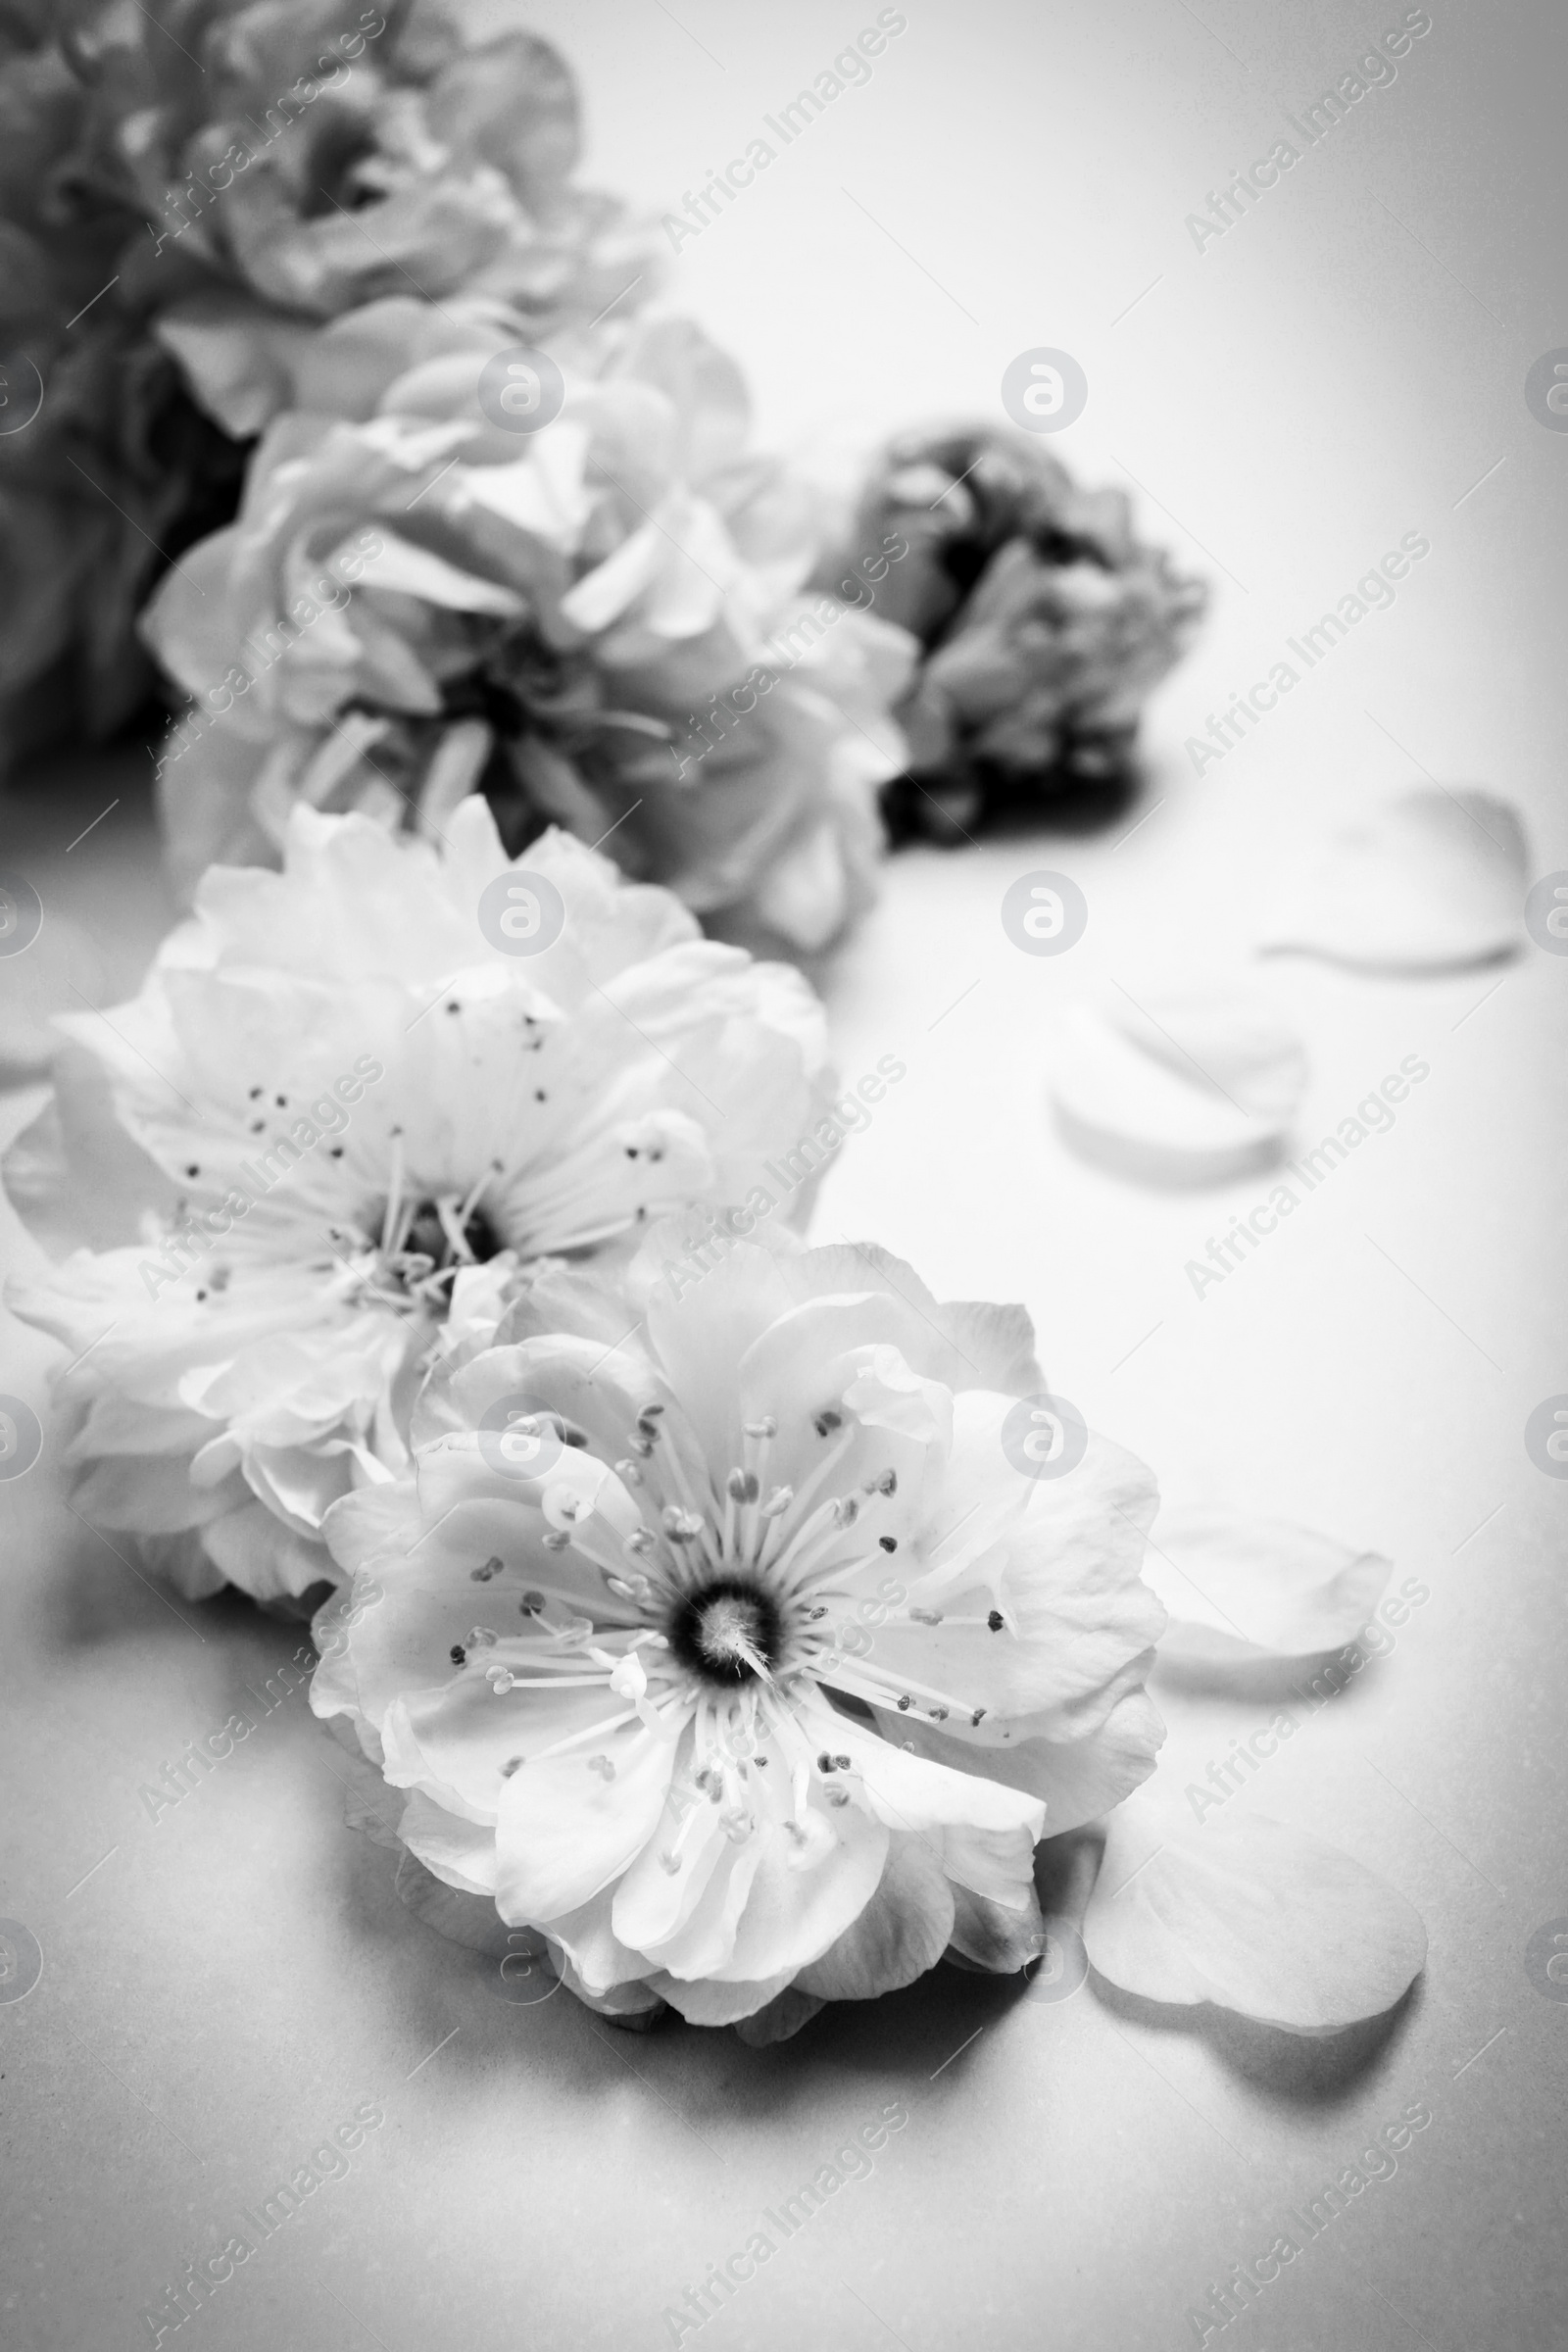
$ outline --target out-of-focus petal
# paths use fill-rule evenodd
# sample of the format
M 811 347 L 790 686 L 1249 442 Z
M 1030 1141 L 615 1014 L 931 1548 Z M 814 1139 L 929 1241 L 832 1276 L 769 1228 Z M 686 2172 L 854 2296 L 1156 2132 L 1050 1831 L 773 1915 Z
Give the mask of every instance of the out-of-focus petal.
M 1252 991 L 1164 989 L 1135 1004 L 1120 991 L 1102 1004 L 1075 1004 L 1063 1014 L 1049 1048 L 1052 1090 L 1062 1130 L 1084 1155 L 1132 1177 L 1157 1183 L 1219 1183 L 1266 1166 L 1278 1156 L 1307 1079 L 1307 1061 L 1300 1040 Z
M 1269 924 L 1262 945 L 1275 949 L 1299 949 L 1360 969 L 1414 972 L 1463 969 L 1512 953 L 1522 941 L 1529 856 L 1522 824 L 1513 805 L 1484 790 L 1431 785 L 1411 789 L 1355 817 L 1335 832 Z

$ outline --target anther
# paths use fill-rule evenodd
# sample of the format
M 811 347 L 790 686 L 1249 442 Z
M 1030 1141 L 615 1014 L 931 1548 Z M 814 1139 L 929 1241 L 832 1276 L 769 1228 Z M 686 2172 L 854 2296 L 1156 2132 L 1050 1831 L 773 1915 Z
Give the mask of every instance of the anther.
M 727 1475 L 726 1492 L 730 1498 L 739 1503 L 752 1503 L 759 1499 L 760 1489 L 760 1480 L 755 1473 L 736 1468 Z

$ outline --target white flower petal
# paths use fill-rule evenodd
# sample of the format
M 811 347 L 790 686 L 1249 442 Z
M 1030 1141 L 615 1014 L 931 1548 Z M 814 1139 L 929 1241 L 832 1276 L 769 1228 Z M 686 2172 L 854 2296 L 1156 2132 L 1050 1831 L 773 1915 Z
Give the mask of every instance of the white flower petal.
M 1303 1658 L 1326 1653 L 1351 1642 L 1367 1623 L 1393 1572 L 1389 1560 L 1298 1524 L 1253 1518 L 1215 1504 L 1162 1512 L 1154 1526 L 1145 1563 L 1146 1579 L 1165 1605 L 1170 1619 L 1160 1641 L 1160 1658 L 1221 1663 L 1255 1657 Z
M 1358 968 L 1413 972 L 1460 969 L 1509 954 L 1520 944 L 1529 854 L 1520 818 L 1511 804 L 1486 791 L 1429 785 L 1392 797 L 1336 831 L 1302 883 L 1273 918 L 1263 944 L 1270 949 L 1301 949 Z
M 736 2022 L 735 2030 L 739 2039 L 753 2047 L 766 2047 L 790 2038 L 814 2017 L 824 2004 L 820 1999 L 788 1986 L 762 2008 Z
M 950 1941 L 955 1920 L 955 1897 L 937 1853 L 918 1836 L 895 1833 L 880 1882 L 868 1904 L 819 1958 L 800 1971 L 795 1981 L 798 1991 L 826 1999 L 865 1999 L 908 1984 L 933 1967 Z
M 647 1980 L 647 1991 L 659 1994 L 690 2024 L 713 2027 L 735 2024 L 757 2014 L 789 1990 L 794 1973 L 787 1971 L 760 1982 L 707 1979 L 687 1982 L 661 1971 Z
M 1254 1813 L 1214 1820 L 1196 1833 L 1161 1836 L 1149 1818 L 1124 1808 L 1111 1817 L 1102 1869 L 1083 1923 L 1084 1940 L 1094 1967 L 1113 1984 L 1152 2001 L 1181 2005 L 1211 2002 L 1296 2034 L 1324 2036 L 1392 2007 L 1426 1963 L 1426 1932 L 1406 1899 L 1348 1854 L 1310 1835 Z
M 1051 1049 L 1051 1085 L 1062 1130 L 1082 1152 L 1121 1173 L 1152 1183 L 1218 1183 L 1266 1165 L 1277 1156 L 1307 1079 L 1307 1060 L 1299 1040 L 1253 991 L 1212 988 L 1141 994 L 1137 1004 L 1120 993 L 1102 1005 L 1072 1005 L 1062 1017 Z
M 603 1778 L 589 1766 L 593 1743 L 583 1742 L 567 1754 L 534 1760 L 511 1777 L 501 1792 L 497 1825 L 497 1901 L 503 1917 L 519 1924 L 550 1923 L 561 1914 L 576 1910 L 622 1874 L 654 1835 L 665 1806 L 678 1732 L 661 1736 L 635 1723 L 605 1734 L 599 1746 L 614 1765 L 613 1778 Z M 604 1718 L 622 1711 L 610 1701 Z
M 713 1973 L 728 1982 L 777 1977 L 781 1971 L 789 1982 L 799 1969 L 820 1956 L 865 1906 L 881 1878 L 891 1834 L 854 1804 L 832 1814 L 827 1824 L 832 1836 L 818 1858 L 803 1869 L 782 1834 L 771 1839 L 759 1865 L 739 1926 L 731 1960 Z
M 1031 1885 L 1024 1902 L 1015 1908 L 972 1892 L 959 1883 L 955 1886 L 955 1920 L 950 1946 L 974 1966 L 992 1973 L 1016 1973 L 1043 1954 L 1046 1939 L 1039 1904 Z
M 417 1790 L 408 1797 L 398 1824 L 398 1836 L 407 1850 L 395 1884 L 398 1894 L 425 1923 L 450 1938 L 499 1956 L 515 1947 L 495 1908 L 495 1844 L 493 1836 L 444 1809 Z

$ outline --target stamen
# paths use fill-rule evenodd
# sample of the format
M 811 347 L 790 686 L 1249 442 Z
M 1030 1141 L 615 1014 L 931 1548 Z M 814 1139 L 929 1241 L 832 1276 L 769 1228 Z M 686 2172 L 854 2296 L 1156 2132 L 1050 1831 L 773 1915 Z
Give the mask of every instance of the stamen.
M 404 1176 L 403 1131 L 398 1126 L 392 1130 L 392 1163 L 387 1201 L 383 1215 L 380 1244 L 383 1253 L 395 1248 L 394 1236 L 398 1236 Z

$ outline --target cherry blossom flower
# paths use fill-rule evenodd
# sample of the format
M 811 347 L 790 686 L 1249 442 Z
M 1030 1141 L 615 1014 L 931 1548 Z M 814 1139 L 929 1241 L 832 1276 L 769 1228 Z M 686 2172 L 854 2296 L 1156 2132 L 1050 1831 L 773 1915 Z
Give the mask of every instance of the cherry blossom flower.
M 760 2042 L 785 2037 L 828 2000 L 865 1998 L 909 1983 L 942 1959 L 1015 1973 L 1078 1931 L 1099 1979 L 1161 2003 L 1230 2006 L 1291 2034 L 1328 2034 L 1393 2006 L 1425 1961 L 1425 1932 L 1404 1896 L 1324 1838 L 1250 1813 L 1198 1826 L 1174 1776 L 1152 1775 L 1164 1730 L 1144 1687 L 1166 1615 L 1141 1565 L 1156 1500 L 1152 1474 L 1107 1439 L 1030 1453 L 1043 1390 L 1023 1310 L 938 1303 L 902 1261 L 868 1246 L 806 1250 L 770 1223 L 764 1183 L 693 1273 L 688 1218 L 652 1231 L 628 1266 L 541 1270 L 425 1389 L 406 1473 L 334 1505 L 325 1533 L 350 1582 L 317 1616 L 316 1711 L 347 1721 L 385 1785 L 355 1816 L 404 1846 L 398 1891 L 431 1927 L 496 1956 L 528 1951 L 589 2004 L 629 2025 L 671 2010 Z M 1257 1660 L 1330 1642 L 1380 1589 L 1388 1565 L 1317 1535 L 1210 1507 L 1151 1540 L 1174 1611 L 1213 1586 L 1246 1626 L 1233 1644 Z M 1077 1883 L 1070 1918 L 1036 1900 L 1036 1843 L 1043 1836 L 1047 1889 Z M 1207 1656 L 1202 1623 L 1182 1625 L 1176 1657 Z
M 870 545 L 893 524 L 910 540 L 911 556 L 891 581 L 885 615 L 911 628 L 921 645 L 921 664 L 898 714 L 909 740 L 911 782 L 893 798 L 896 826 L 956 838 L 994 806 L 1036 801 L 1072 786 L 1103 788 L 1125 782 L 1143 703 L 1186 649 L 1207 602 L 1202 584 L 1180 576 L 1166 555 L 1138 541 L 1122 492 L 1080 490 L 1057 460 L 1024 433 L 999 427 L 902 435 L 877 463 L 861 500 L 854 542 Z
M 431 1384 L 408 1473 L 334 1506 L 326 1535 L 353 1583 L 318 1619 L 317 1711 L 346 1715 L 392 1786 L 409 1791 L 400 1837 L 437 1881 L 494 1902 L 503 1923 L 541 1932 L 574 1992 L 616 2015 L 672 2005 L 692 2022 L 789 2032 L 825 1998 L 865 1997 L 914 1979 L 951 1947 L 985 1967 L 1015 1968 L 1042 1948 L 1032 1879 L 1034 1841 L 1111 1806 L 1151 1771 L 1161 1729 L 1142 1685 L 1164 1615 L 1139 1574 L 1154 1482 L 1135 1458 L 1096 1436 L 1070 1480 L 1041 1480 L 1012 1466 L 1004 1437 L 1019 1392 L 1039 1383 L 1022 1310 L 937 1303 L 906 1265 L 871 1248 L 802 1250 L 775 1236 L 756 1201 L 756 1238 L 733 1243 L 700 1280 L 671 1275 L 667 1234 L 652 1234 L 624 1281 L 542 1271 L 509 1309 L 490 1346 Z
M 358 416 L 366 341 L 374 342 L 390 300 L 406 335 L 486 330 L 514 345 L 576 332 L 611 305 L 623 320 L 659 283 L 652 225 L 575 180 L 580 139 L 577 88 L 562 57 L 534 33 L 481 25 L 466 0 L 393 0 L 385 11 L 347 0 L 170 0 L 155 12 L 107 0 L 17 1 L 0 21 L 0 322 L 9 387 L 0 441 L 0 551 L 5 559 L 0 702 L 11 751 L 70 725 L 103 735 L 135 711 L 155 684 L 133 617 L 167 564 L 235 512 L 248 441 L 283 408 Z
M 397 841 L 365 817 L 293 812 L 282 873 L 217 868 L 201 884 L 194 918 L 169 937 L 137 998 L 107 1012 L 70 1015 L 55 1105 L 7 1158 L 11 1197 L 45 1239 L 91 1242 L 15 1297 L 18 1312 L 62 1339 L 71 1358 L 56 1387 L 70 1422 L 74 1506 L 93 1525 L 142 1538 L 147 1555 L 194 1596 L 230 1580 L 265 1600 L 302 1592 L 334 1573 L 319 1529 L 333 1500 L 405 1468 L 408 1413 L 425 1364 L 494 1324 L 522 1263 L 546 1253 L 592 1253 L 686 1203 L 743 1197 L 764 1158 L 790 1146 L 819 1113 L 822 1013 L 800 975 L 701 938 L 691 917 L 665 891 L 624 884 L 608 861 L 556 832 L 532 844 L 525 868 L 509 864 L 481 801 L 448 811 L 441 846 Z
M 258 450 L 239 521 L 201 545 L 162 586 L 146 625 L 162 661 L 194 701 L 161 762 L 162 803 L 177 878 L 188 882 L 212 858 L 269 859 L 295 799 L 418 825 L 474 786 L 491 799 L 510 849 L 550 820 L 610 847 L 627 871 L 668 884 L 697 911 L 746 938 L 814 952 L 864 903 L 880 840 L 874 791 L 902 763 L 902 740 L 887 716 L 912 653 L 906 634 L 834 599 L 799 597 L 818 546 L 812 503 L 775 463 L 751 452 L 748 397 L 736 367 L 689 322 L 663 320 L 632 329 L 599 374 L 566 368 L 562 415 L 533 434 L 518 434 L 482 416 L 477 389 L 490 343 L 438 352 L 376 347 L 374 368 L 394 370 L 368 422 L 291 415 L 273 424 Z M 728 695 L 722 742 L 697 735 L 704 702 Z

